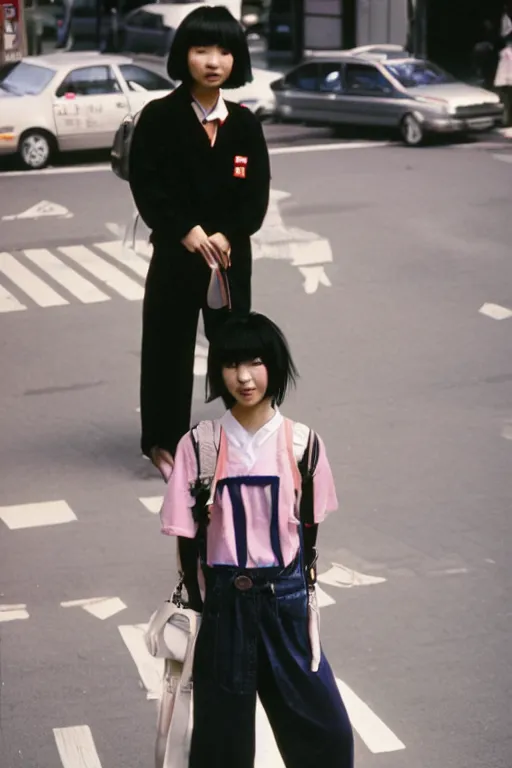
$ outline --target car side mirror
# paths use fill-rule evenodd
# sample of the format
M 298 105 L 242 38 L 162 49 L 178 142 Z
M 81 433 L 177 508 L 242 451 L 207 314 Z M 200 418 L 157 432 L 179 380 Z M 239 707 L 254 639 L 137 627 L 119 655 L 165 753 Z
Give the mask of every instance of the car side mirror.
M 271 90 L 275 92 L 284 90 L 285 83 L 284 79 L 279 79 L 279 80 L 272 82 L 270 85 Z

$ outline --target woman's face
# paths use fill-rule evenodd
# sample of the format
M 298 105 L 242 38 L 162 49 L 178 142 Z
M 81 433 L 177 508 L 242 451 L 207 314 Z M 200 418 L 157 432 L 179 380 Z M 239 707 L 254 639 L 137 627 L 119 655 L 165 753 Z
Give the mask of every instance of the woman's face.
M 228 391 L 238 404 L 244 407 L 253 407 L 261 403 L 265 398 L 268 386 L 268 373 L 266 367 L 260 359 L 256 359 L 236 364 L 228 365 L 223 367 L 223 377 L 225 385 Z
M 204 88 L 218 89 L 222 87 L 231 74 L 234 62 L 233 55 L 227 50 L 215 45 L 216 46 L 197 46 L 190 48 L 188 56 L 188 65 L 190 74 L 194 83 Z

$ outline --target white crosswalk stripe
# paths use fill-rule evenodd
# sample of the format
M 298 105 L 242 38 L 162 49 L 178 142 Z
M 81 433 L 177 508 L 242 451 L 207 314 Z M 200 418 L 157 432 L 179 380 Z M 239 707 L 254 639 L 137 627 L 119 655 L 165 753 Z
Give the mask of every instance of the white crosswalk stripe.
M 69 303 L 66 299 L 61 296 L 52 288 L 9 253 L 4 252 L 0 254 L 0 271 L 30 297 L 35 302 L 42 307 L 52 307 L 65 305 Z
M 148 261 L 130 249 L 123 248 L 123 243 L 120 241 L 97 243 L 96 247 L 129 268 L 141 277 L 146 278 L 149 265 Z
M 89 248 L 82 245 L 61 247 L 58 250 L 67 256 L 122 296 L 129 300 L 142 300 L 144 291 L 142 286 L 134 281 L 112 265 L 100 257 Z
M 29 249 L 24 251 L 25 255 L 29 259 L 40 268 L 82 302 L 87 303 L 101 302 L 109 300 L 109 297 L 89 281 L 83 277 L 54 255 L 47 249 Z
M 144 294 L 143 284 L 147 274 L 152 249 L 149 243 L 138 239 L 131 247 L 124 244 L 122 239 L 95 243 L 91 245 L 69 245 L 56 248 L 31 248 L 10 253 L 0 252 L 0 314 L 21 311 L 36 305 L 44 308 L 68 305 L 76 301 L 85 304 L 101 303 L 121 297 L 130 301 L 141 301 Z M 7 278 L 8 283 L 2 284 L 2 275 Z M 66 290 L 62 293 L 57 289 L 58 285 Z M 129 277 L 129 272 L 134 273 L 134 277 Z

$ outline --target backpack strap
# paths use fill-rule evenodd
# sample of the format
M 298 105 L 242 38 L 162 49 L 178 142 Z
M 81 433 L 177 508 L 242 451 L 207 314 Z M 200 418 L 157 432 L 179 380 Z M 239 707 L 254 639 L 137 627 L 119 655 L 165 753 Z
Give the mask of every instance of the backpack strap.
M 197 478 L 201 484 L 211 485 L 215 476 L 221 441 L 221 427 L 219 422 L 215 420 L 200 421 L 191 431 L 191 435 L 197 462 Z
M 314 477 L 319 457 L 319 440 L 317 434 L 305 425 L 296 422 L 292 424 L 293 446 L 290 440 L 290 430 L 288 429 L 289 452 L 293 455 L 293 464 L 297 467 L 300 480 L 300 493 L 299 514 L 302 532 L 306 573 L 308 584 L 312 587 L 316 582 L 316 568 L 318 557 L 316 543 L 318 527 L 314 521 Z

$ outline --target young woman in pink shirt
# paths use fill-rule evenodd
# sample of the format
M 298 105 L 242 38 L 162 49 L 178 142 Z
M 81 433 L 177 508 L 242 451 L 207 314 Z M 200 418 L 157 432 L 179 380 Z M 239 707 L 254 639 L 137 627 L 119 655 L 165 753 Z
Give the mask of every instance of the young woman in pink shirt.
M 192 431 L 179 442 L 161 513 L 162 533 L 177 536 L 189 606 L 203 614 L 196 643 L 193 675 L 194 721 L 189 768 L 253 768 L 255 756 L 255 715 L 257 694 L 264 707 L 286 768 L 353 768 L 353 732 L 332 672 L 320 647 L 316 654 L 308 610 L 308 597 L 315 588 L 316 530 L 328 513 L 337 509 L 336 491 L 323 442 L 306 427 L 284 418 L 279 410 L 289 386 L 295 382 L 296 370 L 285 339 L 275 324 L 260 313 L 230 318 L 211 342 L 208 364 L 209 401 L 221 397 L 228 409 L 217 424 L 218 444 L 217 464 L 208 505 L 197 513 L 197 453 Z M 304 455 L 315 457 L 314 470 L 308 476 L 304 469 Z

